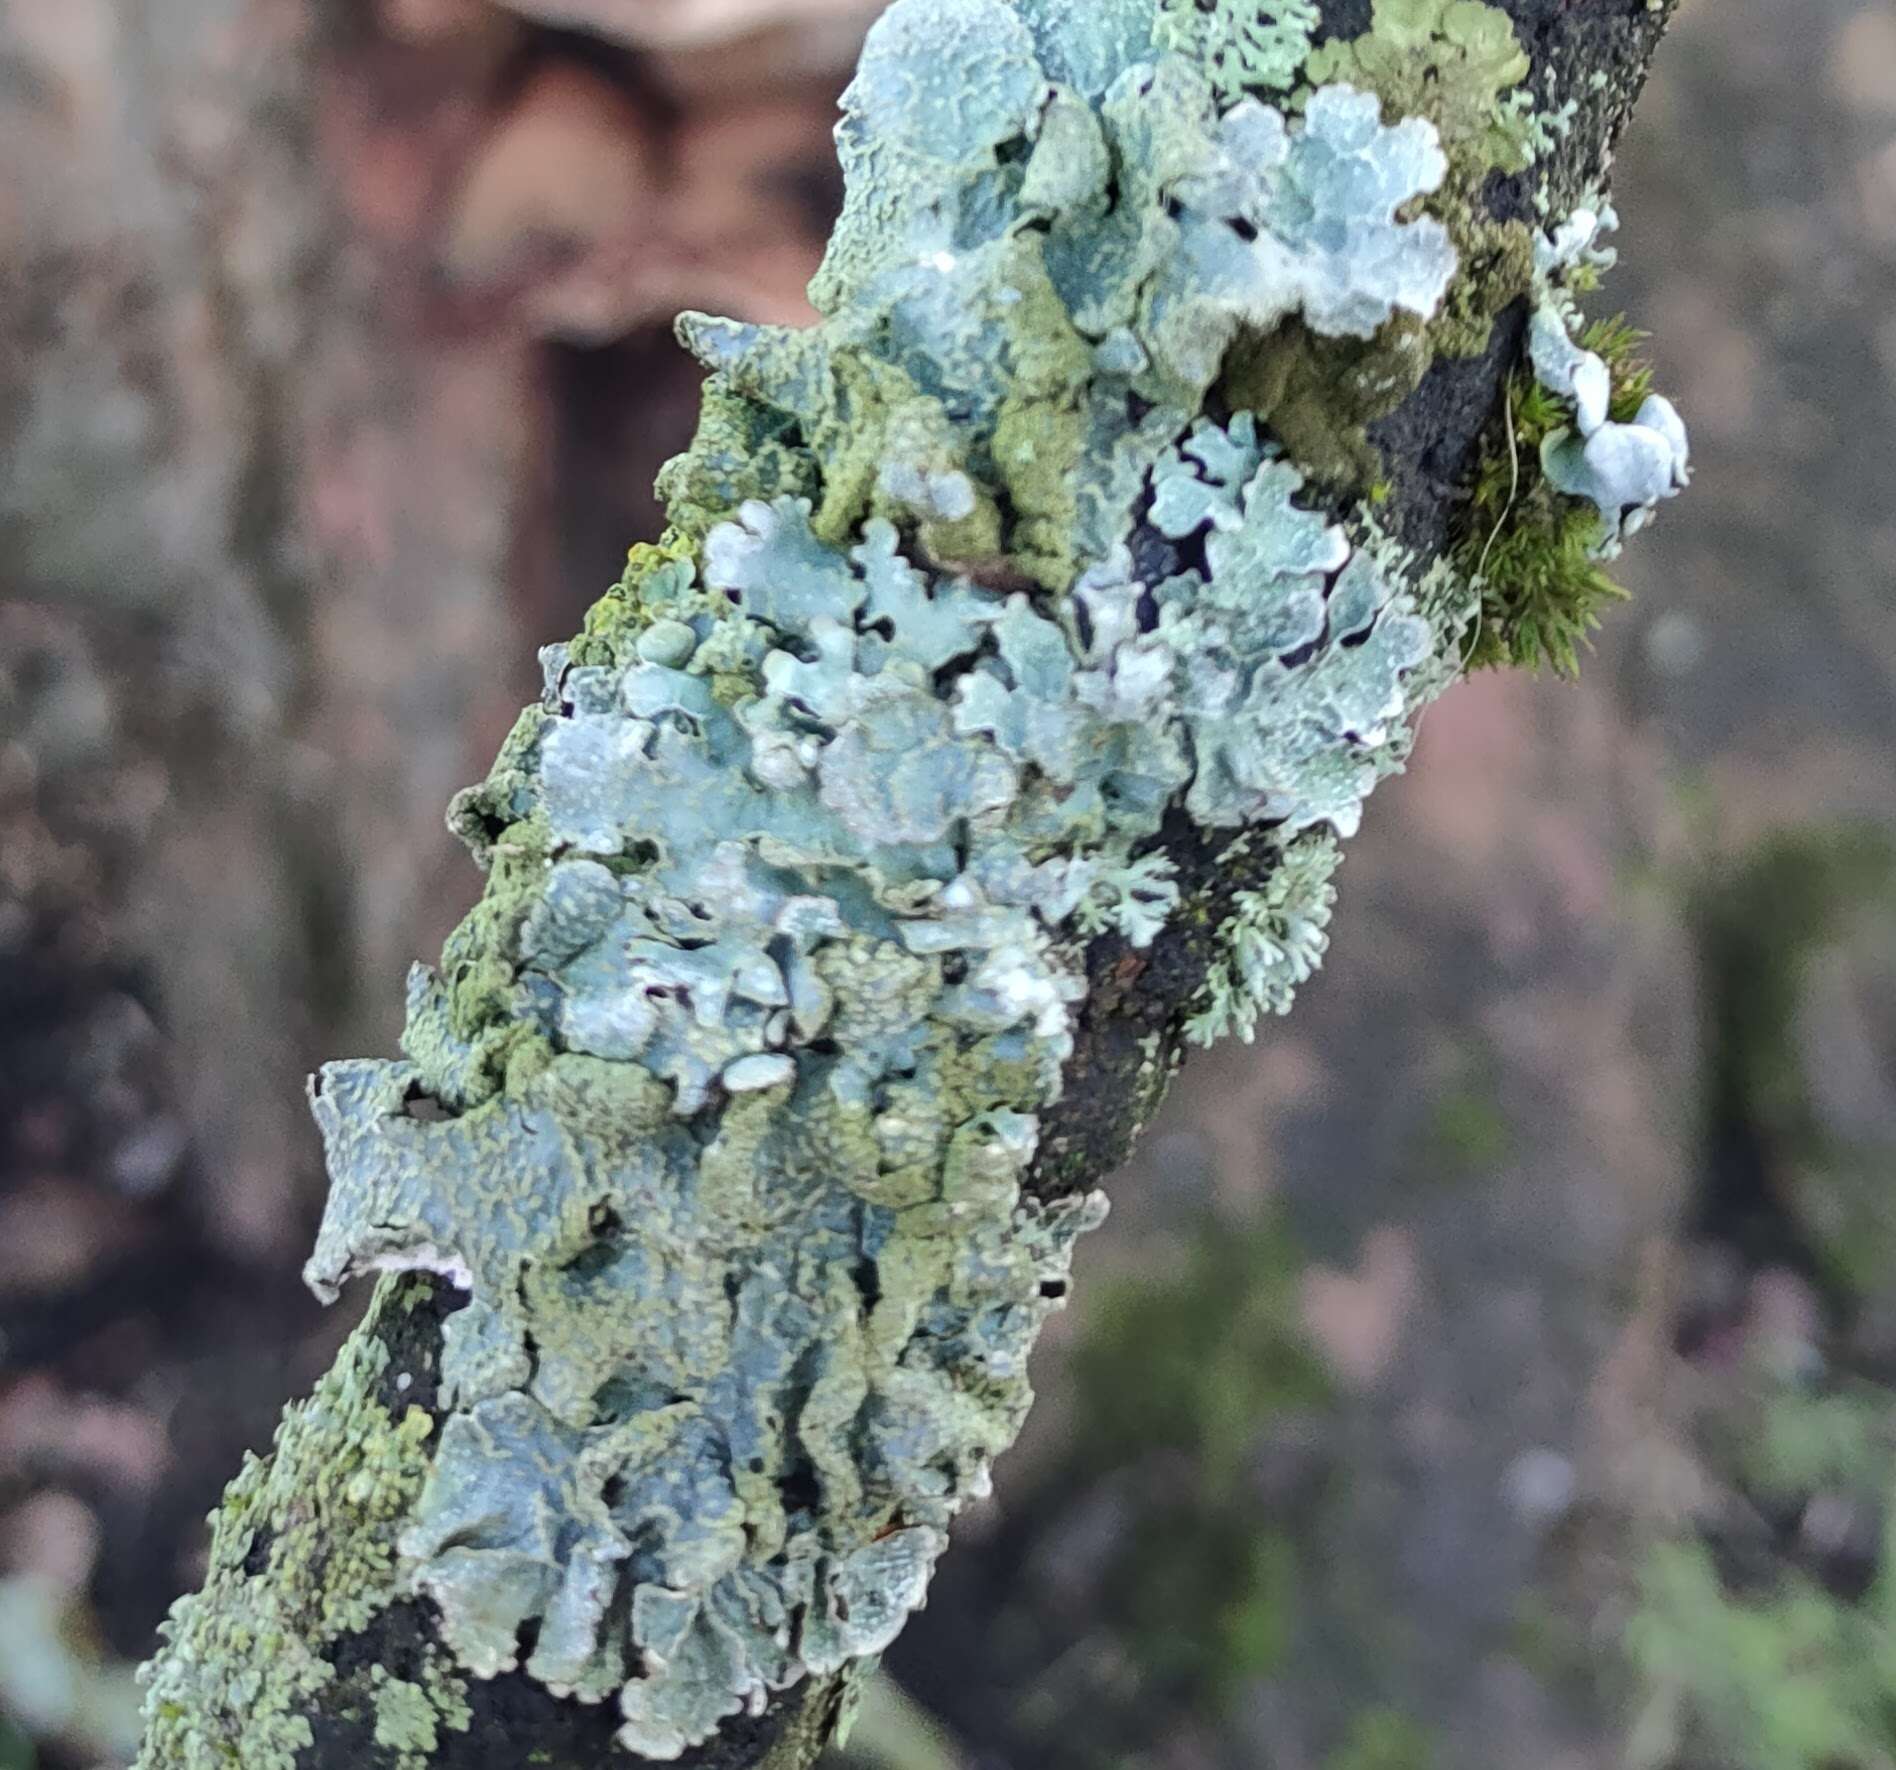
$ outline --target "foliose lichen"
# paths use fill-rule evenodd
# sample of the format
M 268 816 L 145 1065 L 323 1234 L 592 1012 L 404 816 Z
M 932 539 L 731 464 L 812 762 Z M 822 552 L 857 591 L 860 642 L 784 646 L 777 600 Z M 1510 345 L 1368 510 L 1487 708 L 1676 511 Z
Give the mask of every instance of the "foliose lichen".
M 202 1591 L 179 1602 L 163 1629 L 166 1650 L 144 1671 L 146 1731 L 140 1765 L 156 1770 L 291 1770 L 297 1751 L 314 1743 L 302 1705 L 336 1675 L 323 1650 L 374 1617 L 401 1589 L 396 1537 L 427 1480 L 430 1417 L 415 1407 L 394 1418 L 377 1395 L 389 1352 L 372 1334 L 358 1330 L 310 1397 L 286 1413 L 269 1458 L 250 1458 L 214 1516 L 209 1569 Z
M 1064 10 L 957 0 L 926 13 L 893 7 L 871 35 L 838 132 L 848 197 L 813 297 L 828 323 L 811 332 L 687 318 L 682 335 L 713 370 L 712 424 L 664 482 L 674 494 L 707 480 L 706 455 L 722 457 L 728 400 L 754 413 L 749 432 L 802 435 L 821 487 L 811 520 L 818 538 L 842 546 L 872 514 L 902 525 L 929 561 L 1061 592 L 1125 536 L 1149 468 L 1196 417 L 1233 338 L 1297 317 L 1317 335 L 1369 337 L 1395 315 L 1433 312 L 1455 265 L 1443 223 L 1397 213 L 1439 185 L 1447 164 L 1426 121 L 1381 125 L 1374 96 L 1339 86 L 1312 94 L 1300 125 L 1252 97 L 1223 108 L 1200 65 L 1177 54 L 1111 65 L 1141 47 L 1135 34 L 1106 37 L 1070 86 L 1047 45 L 1085 40 L 1085 26 L 1052 30 Z M 708 528 L 703 504 L 674 500 L 674 518 Z M 773 466 L 742 494 L 764 498 L 781 476 Z
M 371 1667 L 368 1676 L 372 1705 L 372 1742 L 391 1755 L 395 1770 L 425 1770 L 444 1732 L 468 1730 L 473 1716 L 464 1692 L 463 1681 L 452 1672 L 439 1654 L 430 1651 L 425 1658 L 421 1680 L 402 1679 L 380 1664 Z
M 1427 117 L 1435 126 L 1446 154 L 1456 159 L 1465 156 L 1471 168 L 1522 171 L 1534 158 L 1530 94 L 1523 86 L 1531 67 L 1505 11 L 1477 0 L 1372 0 L 1370 30 L 1355 38 L 1329 40 L 1311 53 L 1303 74 L 1310 83 L 1347 82 L 1376 93 L 1391 115 Z
M 1598 242 L 1617 222 L 1611 208 L 1579 210 L 1537 249 L 1538 300 L 1530 333 L 1530 356 L 1541 386 L 1571 402 L 1574 424 L 1550 432 L 1541 443 L 1541 465 L 1549 481 L 1560 494 L 1593 503 L 1602 518 L 1595 556 L 1614 558 L 1626 538 L 1649 522 L 1659 502 L 1676 495 L 1689 481 L 1689 447 L 1683 422 L 1670 400 L 1648 393 L 1629 420 L 1617 421 L 1609 414 L 1613 381 L 1605 358 L 1574 340 L 1580 323 L 1576 307 L 1560 280 L 1560 272 L 1581 263 L 1609 266 L 1612 254 Z
M 1336 895 L 1332 879 L 1343 855 L 1335 838 L 1326 832 L 1311 832 L 1281 851 L 1262 889 L 1238 893 L 1221 935 L 1224 949 L 1208 973 L 1202 1005 L 1185 1030 L 1194 1043 L 1208 1045 L 1234 1034 L 1249 1043 L 1262 1016 L 1288 1014 L 1299 987 L 1315 974 L 1328 947 L 1328 930 Z
M 1158 16 L 1154 30 L 1155 47 L 1188 58 L 1207 71 L 1217 98 L 1230 105 L 1247 95 L 1286 93 L 1304 79 L 1322 79 L 1309 65 L 1312 36 L 1322 17 L 1314 0 L 1285 0 L 1267 9 L 1248 0 L 1212 0 L 1208 6 L 1197 0 L 1158 0 Z
M 1408 716 L 1456 675 L 1468 587 L 1416 576 L 1367 519 L 1323 510 L 1282 434 L 1214 392 L 1233 354 L 1285 333 L 1419 362 L 1459 266 L 1450 223 L 1430 209 L 1451 167 L 1439 124 L 1346 83 L 1303 85 L 1314 9 L 1039 0 L 897 0 L 871 32 L 838 132 L 848 198 L 813 296 L 823 323 L 801 333 L 688 316 L 682 333 L 711 369 L 699 438 L 663 477 L 674 529 L 545 663 L 544 693 L 452 816 L 490 873 L 484 901 L 410 986 L 405 1061 L 332 1064 L 312 1087 L 333 1189 L 307 1277 L 325 1298 L 368 1270 L 442 1273 L 469 1297 L 444 1330 L 438 1437 L 364 1425 L 406 1473 L 373 1489 L 375 1562 L 352 1605 L 426 1594 L 457 1667 L 479 1679 L 519 1668 L 558 1694 L 618 1706 L 629 1751 L 673 1759 L 780 1690 L 878 1654 L 921 1600 L 948 1527 L 1024 1417 L 1027 1357 L 1099 1198 L 1041 1199 L 1024 1186 L 1073 1046 L 1092 940 L 1150 946 L 1183 906 L 1167 833 L 1180 819 L 1207 841 L 1252 829 L 1276 871 L 1244 897 L 1193 1026 L 1202 1037 L 1281 1007 L 1321 954 L 1336 841 L 1406 751 Z M 1486 24 L 1454 6 L 1429 12 L 1428 65 L 1491 93 L 1515 65 Z M 410 1696 L 385 1692 L 377 1724 L 411 1739 L 424 1729 Z M 174 1648 L 153 1699 L 194 1663 Z
M 1594 287 L 1615 256 L 1604 242 L 1617 220 L 1604 202 L 1582 206 L 1536 238 L 1528 366 L 1512 379 L 1490 453 L 1479 469 L 1460 563 L 1480 594 L 1482 617 L 1468 652 L 1471 665 L 1514 663 L 1572 675 L 1602 609 L 1626 594 L 1605 571 L 1628 537 L 1650 522 L 1658 504 L 1683 489 L 1690 475 L 1685 427 L 1671 403 L 1651 390 L 1651 371 L 1638 354 L 1642 336 L 1618 320 L 1587 323 L 1576 298 Z

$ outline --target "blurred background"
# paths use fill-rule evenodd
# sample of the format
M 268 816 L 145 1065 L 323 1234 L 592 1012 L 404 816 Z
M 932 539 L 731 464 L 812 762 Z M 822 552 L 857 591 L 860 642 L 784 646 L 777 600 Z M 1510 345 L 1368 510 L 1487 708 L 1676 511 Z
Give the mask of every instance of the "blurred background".
M 1196 1059 L 1128 1172 L 1038 1368 L 1042 1407 L 889 1663 L 849 1752 L 852 1770 L 1879 1770 L 1896 1763 L 1896 873 L 1896 7 L 1882 0 L 1688 0 L 1619 162 L 1624 262 L 1598 307 L 1629 311 L 1693 427 L 1699 482 L 1624 562 L 1632 591 L 1578 683 L 1484 676 L 1430 712 L 1410 774 L 1383 789 L 1345 867 L 1332 961 L 1287 1022 Z M 838 194 L 828 125 L 873 0 L 0 0 L 0 1770 L 123 1765 L 137 1733 L 130 1670 L 203 1560 L 205 1511 L 348 1329 L 295 1280 L 321 1198 L 301 1079 L 323 1057 L 393 1050 L 406 963 L 433 952 L 479 886 L 441 819 L 536 686 L 534 647 L 568 632 L 659 518 L 647 487 L 692 425 L 698 377 L 668 332 L 680 306 L 795 322 Z

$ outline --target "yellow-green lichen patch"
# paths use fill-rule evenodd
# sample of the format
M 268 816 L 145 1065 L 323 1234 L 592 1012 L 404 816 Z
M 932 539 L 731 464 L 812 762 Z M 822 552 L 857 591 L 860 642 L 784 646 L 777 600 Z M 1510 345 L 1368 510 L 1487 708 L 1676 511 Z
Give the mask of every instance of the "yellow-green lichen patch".
M 703 610 L 680 604 L 667 567 L 696 565 L 697 546 L 679 530 L 671 530 L 658 544 L 640 543 L 630 549 L 621 581 L 588 610 L 582 632 L 569 649 L 572 662 L 583 665 L 628 665 L 634 661 L 640 643 L 652 626 L 662 621 L 687 619 Z
M 1386 117 L 1424 116 L 1435 126 L 1448 162 L 1448 175 L 1430 208 L 1444 221 L 1457 254 L 1457 272 L 1441 307 L 1428 326 L 1426 357 L 1479 355 L 1487 346 L 1495 316 L 1530 289 L 1533 278 L 1532 232 L 1523 221 L 1494 219 L 1483 191 L 1490 174 L 1522 172 L 1534 158 L 1537 138 L 1525 82 L 1531 67 L 1505 11 L 1477 0 L 1375 0 L 1370 30 L 1354 39 L 1329 41 L 1313 51 L 1304 75 L 1313 85 L 1342 80 L 1376 92 Z
M 1467 358 L 1481 355 L 1490 344 L 1495 320 L 1507 307 L 1529 292 L 1533 284 L 1533 235 L 1524 222 L 1493 220 L 1474 197 L 1454 205 L 1447 222 L 1461 267 L 1430 330 L 1430 341 L 1436 355 Z
M 416 1408 L 395 1419 L 377 1396 L 390 1354 L 369 1325 L 357 1331 L 309 1399 L 286 1412 L 270 1456 L 250 1459 L 214 1515 L 209 1572 L 202 1592 L 179 1601 L 164 1628 L 165 1646 L 146 1672 L 146 1732 L 139 1770 L 291 1770 L 296 1751 L 313 1743 L 306 1715 L 309 1699 L 335 1675 L 323 1651 L 346 1635 L 363 1628 L 399 1593 L 396 1535 L 423 1488 L 432 1420 Z
M 1051 589 L 1064 589 L 1078 569 L 1073 550 L 1079 526 L 1078 489 L 1084 477 L 1082 454 L 1088 437 L 1085 390 L 1092 370 L 1093 346 L 1076 331 L 1037 253 L 1013 281 L 1022 299 L 1008 305 L 1012 382 L 998 407 L 990 452 L 1012 523 L 1007 539 L 1008 550 L 1022 572 Z
M 381 1665 L 371 1667 L 368 1674 L 373 1743 L 393 1755 L 392 1770 L 426 1770 L 444 1731 L 465 1732 L 473 1722 L 464 1679 L 454 1673 L 441 1656 L 430 1649 L 426 1657 L 420 1682 L 401 1679 Z
M 1478 0 L 1373 0 L 1371 30 L 1355 39 L 1334 39 L 1315 48 L 1303 72 L 1310 86 L 1345 81 L 1376 93 L 1389 117 L 1425 116 L 1435 125 L 1451 164 L 1473 169 L 1523 170 L 1532 159 L 1531 140 L 1523 105 L 1514 97 L 1531 70 L 1506 11 Z
M 438 1739 L 438 1717 L 424 1687 L 397 1679 L 378 1666 L 370 1672 L 374 1705 L 373 1743 L 398 1755 L 399 1770 L 409 1770 L 409 1763 L 422 1760 L 435 1749 Z
M 706 384 L 698 429 L 690 450 L 669 463 L 659 478 L 658 490 L 678 531 L 697 539 L 745 499 L 812 494 L 819 482 L 815 465 L 799 446 L 795 419 L 737 391 L 715 375 Z

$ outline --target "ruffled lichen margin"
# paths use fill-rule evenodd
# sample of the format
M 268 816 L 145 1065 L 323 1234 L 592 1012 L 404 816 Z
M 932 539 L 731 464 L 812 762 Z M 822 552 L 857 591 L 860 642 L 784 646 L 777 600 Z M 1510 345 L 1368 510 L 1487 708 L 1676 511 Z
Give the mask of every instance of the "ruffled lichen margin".
M 453 819 L 489 873 L 483 902 L 411 986 L 404 1061 L 333 1064 L 311 1085 L 333 1189 L 308 1276 L 319 1295 L 385 1273 L 366 1324 L 217 1514 L 209 1581 L 176 1611 L 149 1677 L 146 1767 L 593 1765 L 619 1755 L 708 1765 L 809 1765 L 925 1587 L 950 1525 L 1021 1424 L 1036 1330 L 1066 1294 L 1071 1243 L 1104 1209 L 1092 1187 L 1153 1110 L 1183 1046 L 1283 1011 L 1324 950 L 1335 864 L 1375 782 L 1404 763 L 1414 714 L 1462 672 L 1486 609 L 1508 604 L 1464 515 L 1520 363 L 1574 419 L 1546 452 L 1538 501 L 1604 557 L 1684 480 L 1684 434 L 1664 402 L 1610 415 L 1571 297 L 1598 264 L 1606 158 L 1666 16 L 1643 0 L 1377 0 L 1374 6 L 1132 0 L 898 0 L 872 33 L 838 133 L 849 193 L 804 333 L 689 317 L 683 334 L 712 370 L 699 437 L 662 481 L 674 528 L 545 662 L 545 691 Z

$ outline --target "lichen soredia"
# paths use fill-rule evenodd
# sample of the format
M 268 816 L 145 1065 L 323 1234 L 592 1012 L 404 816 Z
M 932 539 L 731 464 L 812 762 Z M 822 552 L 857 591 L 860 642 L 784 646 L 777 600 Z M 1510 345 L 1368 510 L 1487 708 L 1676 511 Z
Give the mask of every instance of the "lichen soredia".
M 1477 316 L 1440 193 L 1529 148 L 1506 20 L 1469 0 L 1378 1 L 1376 30 L 1422 43 L 1454 126 L 1345 83 L 1302 83 L 1315 8 L 1290 4 L 1261 32 L 1253 8 L 1103 0 L 897 0 L 871 33 L 838 130 L 848 201 L 813 292 L 823 323 L 801 332 L 688 317 L 683 334 L 712 370 L 699 437 L 662 480 L 674 527 L 545 665 L 545 693 L 454 816 L 490 873 L 485 899 L 410 990 L 406 1061 L 333 1064 L 313 1088 L 333 1187 L 308 1279 L 325 1298 L 368 1270 L 432 1270 L 468 1294 L 444 1329 L 438 1438 L 396 1541 L 402 1590 L 430 1597 L 457 1668 L 479 1679 L 520 1668 L 556 1693 L 618 1706 L 630 1751 L 672 1759 L 778 1691 L 881 1651 L 922 1596 L 951 1519 L 984 1485 L 1028 1408 L 1027 1357 L 1098 1198 L 1040 1199 L 1024 1187 L 1085 1006 L 1089 939 L 1149 947 L 1186 908 L 1164 829 L 1242 843 L 1262 888 L 1243 895 L 1189 1026 L 1206 1039 L 1282 1009 L 1321 955 L 1338 841 L 1406 751 L 1409 716 L 1456 675 L 1476 590 L 1440 570 L 1420 578 L 1356 505 L 1343 516 L 1259 412 L 1234 408 L 1220 381 L 1235 346 L 1275 338 L 1397 352 L 1412 386 L 1447 302 Z M 1572 370 L 1584 458 L 1598 437 L 1582 364 Z M 1378 35 L 1349 66 L 1406 66 Z M 1598 461 L 1563 481 L 1605 502 Z

